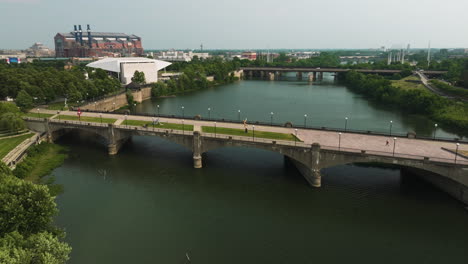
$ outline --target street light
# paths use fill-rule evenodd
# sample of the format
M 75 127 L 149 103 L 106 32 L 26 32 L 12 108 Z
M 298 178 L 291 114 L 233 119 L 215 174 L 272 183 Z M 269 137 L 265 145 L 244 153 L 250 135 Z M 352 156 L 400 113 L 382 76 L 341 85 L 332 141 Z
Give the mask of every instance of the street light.
M 102 114 L 100 112 L 99 117 L 100 115 L 100 121 L 102 125 Z
M 60 122 L 61 119 L 60 114 L 60 111 L 57 111 L 57 114 Z
M 217 126 L 216 122 L 214 122 L 214 126 L 215 138 L 217 137 L 216 132 L 216 126 Z
M 95 108 L 95 112 L 97 109 L 97 102 L 94 102 Z
M 341 147 L 341 137 L 342 133 L 340 131 L 339 134 L 339 151 Z
M 184 131 L 185 133 L 184 125 L 184 121 L 182 118 L 182 125 L 183 135 L 185 134 Z
M 295 129 L 295 147 L 297 144 L 297 135 L 298 129 Z
M 153 116 L 153 132 L 155 129 L 155 124 L 156 120 Z
M 182 111 L 182 116 L 184 119 L 184 106 L 181 107 Z
M 159 104 L 157 105 L 158 117 L 160 114 L 160 105 Z
M 238 121 L 240 122 L 241 121 L 240 118 L 241 111 L 239 108 L 238 113 Z
M 125 124 L 127 127 L 128 128 L 127 118 L 127 114 L 125 114 Z
M 398 139 L 396 137 L 392 138 L 394 139 L 393 154 L 393 158 L 395 154 L 396 141 Z
M 347 127 L 348 117 L 345 117 L 345 133 L 347 131 Z
M 308 127 L 307 126 L 307 114 L 304 114 L 304 128 Z
M 392 133 L 392 127 L 393 121 L 390 121 L 389 134 L 391 137 Z
M 211 109 L 209 106 L 208 111 L 208 119 L 212 118 L 211 117 Z
M 251 126 L 253 127 L 253 141 L 255 141 L 255 125 Z
M 273 117 L 274 113 L 272 112 L 270 113 L 271 117 L 271 125 L 273 125 Z
M 40 111 L 38 107 L 37 111 L 38 115 L 38 118 L 40 118 L 40 114 L 39 111 Z
M 460 145 L 459 143 L 456 143 L 456 147 L 455 160 L 454 161 L 456 165 L 458 153 L 458 149 Z
M 439 124 L 435 124 L 434 127 L 435 127 L 433 135 L 433 139 L 435 140 L 436 136 L 436 132 L 438 125 Z

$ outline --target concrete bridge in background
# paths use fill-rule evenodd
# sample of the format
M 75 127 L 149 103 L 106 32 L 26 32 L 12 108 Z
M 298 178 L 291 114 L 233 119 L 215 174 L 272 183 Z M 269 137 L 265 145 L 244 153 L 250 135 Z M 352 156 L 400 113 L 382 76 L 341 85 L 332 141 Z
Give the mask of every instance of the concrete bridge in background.
M 385 142 L 389 137 L 361 134 L 338 133 L 330 131 L 320 131 L 309 129 L 297 129 L 267 126 L 248 126 L 256 131 L 264 131 L 296 134 L 301 142 L 275 140 L 242 136 L 235 136 L 207 133 L 202 132 L 202 126 L 213 126 L 213 122 L 194 120 L 184 120 L 185 124 L 194 126 L 194 131 L 185 131 L 150 127 L 121 125 L 127 116 L 112 114 L 102 114 L 103 117 L 118 119 L 115 123 L 111 124 L 38 118 L 25 118 L 28 128 L 39 133 L 45 133 L 50 142 L 71 131 L 84 131 L 99 136 L 106 143 L 109 155 L 116 155 L 125 142 L 133 136 L 156 136 L 183 146 L 193 153 L 193 168 L 202 168 L 202 158 L 203 154 L 215 149 L 227 147 L 243 147 L 256 148 L 279 153 L 283 155 L 295 165 L 312 187 L 321 187 L 321 169 L 340 165 L 356 163 L 379 163 L 397 165 L 412 171 L 418 175 L 436 185 L 458 199 L 468 204 L 468 159 L 461 156 L 455 157 L 454 153 L 443 150 L 440 148 L 454 148 L 455 142 L 434 141 L 406 138 L 397 138 L 399 145 L 395 150 L 397 140 L 393 141 L 391 147 L 386 146 Z M 217 122 L 217 127 L 236 128 L 243 128 L 242 124 L 224 123 Z M 151 122 L 154 118 L 145 116 L 131 116 L 132 120 L 138 120 Z M 161 119 L 160 122 L 175 123 L 181 123 L 183 119 L 171 118 Z M 85 116 L 99 117 L 98 113 L 84 113 Z M 459 149 L 468 150 L 468 144 L 461 144 Z M 68 114 L 76 114 L 74 111 Z
M 307 73 L 308 80 L 311 81 L 323 78 L 323 73 L 334 73 L 336 77 L 340 73 L 345 73 L 352 70 L 363 73 L 370 74 L 374 74 L 389 75 L 398 74 L 402 72 L 401 70 L 377 69 L 354 69 L 332 68 L 324 68 L 316 67 L 318 68 L 304 67 L 305 68 L 299 67 L 243 67 L 242 69 L 245 77 L 255 77 L 266 78 L 272 80 L 279 77 L 284 73 L 289 72 L 296 72 L 297 79 L 302 79 L 304 73 Z M 430 76 L 438 76 L 442 75 L 446 73 L 446 71 L 424 71 L 425 75 Z

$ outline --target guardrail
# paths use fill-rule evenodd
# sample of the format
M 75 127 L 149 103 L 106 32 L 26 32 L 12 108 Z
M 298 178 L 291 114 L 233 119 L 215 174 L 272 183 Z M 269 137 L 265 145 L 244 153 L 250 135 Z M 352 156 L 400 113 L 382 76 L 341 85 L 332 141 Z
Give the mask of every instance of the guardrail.
M 339 132 L 343 132 L 357 134 L 373 135 L 382 136 L 386 136 L 402 138 L 408 138 L 409 134 L 408 133 L 375 131 L 369 130 L 365 130 L 342 128 L 327 127 L 323 126 L 302 125 L 295 125 L 289 122 L 281 123 L 258 121 L 248 121 L 247 124 L 252 125 L 258 125 L 274 127 L 284 127 L 301 129 L 316 130 Z M 220 122 L 238 124 L 243 124 L 243 120 L 236 120 L 224 118 L 204 118 L 196 116 L 186 116 L 162 114 L 148 113 L 127 113 L 128 116 L 147 117 L 151 117 L 179 119 L 191 120 L 198 121 L 203 121 Z M 438 141 L 453 142 L 468 143 L 468 139 L 436 137 L 422 136 L 415 135 L 415 139 Z M 82 112 L 98 113 L 102 115 L 103 111 L 87 110 L 82 110 Z M 287 126 L 288 123 L 292 126 Z

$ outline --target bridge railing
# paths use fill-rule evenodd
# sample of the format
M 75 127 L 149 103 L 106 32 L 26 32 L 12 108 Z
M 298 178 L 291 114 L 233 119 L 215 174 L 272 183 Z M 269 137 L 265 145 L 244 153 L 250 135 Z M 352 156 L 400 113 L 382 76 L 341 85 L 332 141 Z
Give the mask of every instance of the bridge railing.
M 441 163 L 448 164 L 453 164 L 468 165 L 468 160 L 458 154 L 456 161 L 455 158 L 445 158 L 428 156 L 418 155 L 414 155 L 390 151 L 381 151 L 358 149 L 352 148 L 348 148 L 336 146 L 329 146 L 321 145 L 321 149 L 347 153 L 359 153 L 365 155 L 369 155 L 376 156 L 408 159 L 422 161 L 428 161 Z M 312 148 L 312 144 L 308 144 L 298 141 L 277 140 L 271 139 L 262 138 L 250 136 L 251 137 L 241 136 L 233 136 L 224 134 L 206 133 L 202 133 L 203 137 L 217 138 L 227 140 L 236 140 L 246 142 L 272 144 L 305 148 L 309 149 Z

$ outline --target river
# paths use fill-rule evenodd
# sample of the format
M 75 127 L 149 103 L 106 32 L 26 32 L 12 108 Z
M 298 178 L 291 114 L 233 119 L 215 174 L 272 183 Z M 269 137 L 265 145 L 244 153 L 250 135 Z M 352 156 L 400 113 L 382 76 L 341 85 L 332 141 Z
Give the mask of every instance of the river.
M 468 263 L 468 212 L 463 205 L 442 192 L 410 175 L 404 175 L 397 169 L 370 168 L 353 165 L 339 166 L 323 170 L 322 188 L 313 190 L 295 169 L 285 166 L 282 155 L 256 149 L 228 148 L 211 151 L 204 158 L 204 169 L 192 169 L 192 153 L 178 145 L 153 137 L 135 137 L 114 157 L 107 157 L 105 147 L 71 135 L 61 139 L 59 143 L 71 147 L 70 158 L 52 173 L 58 183 L 64 186 L 65 192 L 56 199 L 61 213 L 56 218 L 56 223 L 67 231 L 67 240 L 73 247 L 70 263 L 287 263 L 344 263 L 348 262 L 373 263 Z M 344 117 L 348 117 L 348 128 L 387 131 L 390 119 L 395 132 L 413 131 L 422 135 L 433 135 L 433 123 L 423 117 L 405 115 L 397 110 L 373 104 L 335 83 L 329 77 L 323 82 L 312 85 L 290 80 L 277 82 L 257 81 L 245 81 L 170 98 L 150 100 L 138 106 L 137 111 L 155 113 L 159 104 L 161 114 L 183 114 L 189 116 L 199 114 L 206 116 L 211 107 L 211 117 L 237 119 L 239 108 L 243 119 L 270 121 L 272 111 L 274 122 L 290 122 L 302 124 L 306 113 L 308 125 L 338 127 L 344 126 Z M 437 136 L 452 137 L 456 136 L 438 127 Z

